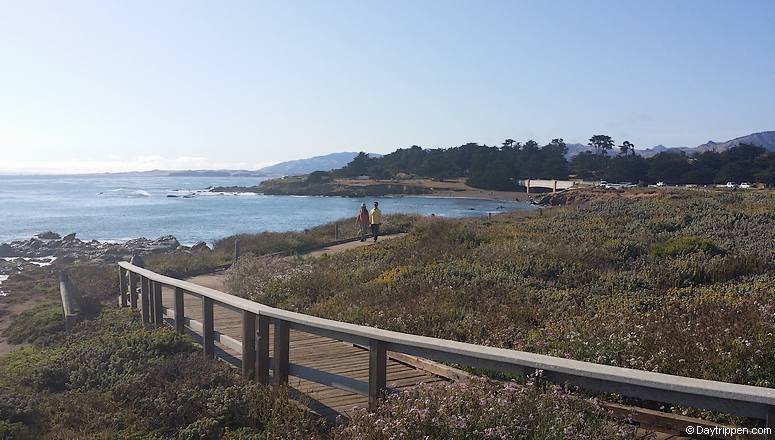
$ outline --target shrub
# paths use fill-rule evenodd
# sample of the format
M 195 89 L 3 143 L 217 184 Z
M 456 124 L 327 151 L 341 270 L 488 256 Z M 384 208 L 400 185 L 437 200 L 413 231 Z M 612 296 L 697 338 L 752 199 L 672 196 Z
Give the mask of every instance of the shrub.
M 79 324 L 73 332 L 59 337 L 56 344 L 46 347 L 27 347 L 0 358 L 0 438 L 116 438 L 120 439 L 183 438 L 218 438 L 228 432 L 234 438 L 315 438 L 323 429 L 312 417 L 289 400 L 287 394 L 243 379 L 235 370 L 216 360 L 203 359 L 187 336 L 178 335 L 168 328 L 144 327 L 135 316 L 123 311 L 104 311 L 99 318 Z
M 721 249 L 714 243 L 710 240 L 700 237 L 675 237 L 662 244 L 653 245 L 650 251 L 651 255 L 661 258 L 666 258 L 700 252 L 710 255 L 717 255 L 723 253 Z
M 235 240 L 239 240 L 240 248 L 243 253 L 251 253 L 256 256 L 266 255 L 274 253 L 283 252 L 292 254 L 305 252 L 335 240 L 335 226 L 339 225 L 340 238 L 353 238 L 357 235 L 354 226 L 354 219 L 345 219 L 325 224 L 304 231 L 282 232 L 265 232 L 257 234 L 241 234 L 225 238 L 216 242 L 215 247 L 216 251 L 228 253 L 232 252 Z M 384 215 L 381 234 L 392 234 L 406 232 L 411 228 L 417 217 L 413 215 L 397 214 Z
M 149 255 L 146 259 L 146 267 L 150 270 L 170 277 L 182 279 L 203 274 L 210 273 L 231 263 L 233 258 L 232 255 L 221 251 L 214 251 L 204 250 L 199 252 L 189 253 L 183 253 L 181 252 Z
M 634 438 L 634 428 L 614 422 L 595 400 L 584 400 L 567 393 L 559 387 L 553 387 L 550 393 L 541 393 L 533 386 L 521 386 L 515 383 L 498 384 L 476 379 L 470 383 L 455 383 L 440 385 L 421 385 L 411 390 L 385 398 L 375 413 L 357 412 L 348 426 L 335 430 L 333 438 L 341 440 L 354 439 L 505 439 L 509 438 L 532 439 L 555 439 L 578 438 L 609 439 Z
M 52 336 L 61 332 L 64 330 L 64 325 L 62 305 L 54 303 L 44 303 L 35 306 L 24 311 L 14 319 L 12 323 L 4 330 L 3 335 L 11 344 L 34 343 L 46 343 Z

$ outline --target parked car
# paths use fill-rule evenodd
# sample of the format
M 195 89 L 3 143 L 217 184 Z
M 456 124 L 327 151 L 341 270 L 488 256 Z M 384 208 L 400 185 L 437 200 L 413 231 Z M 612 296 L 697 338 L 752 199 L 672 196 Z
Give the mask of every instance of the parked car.
M 727 182 L 725 186 L 727 188 L 736 188 L 737 186 L 738 185 L 734 182 L 730 182 L 732 181 L 728 182 Z
M 665 183 L 661 181 L 657 183 L 656 182 L 656 187 L 664 187 L 665 185 Z
M 752 185 L 750 183 L 744 182 L 739 185 L 739 188 L 744 189 L 748 189 L 752 188 Z

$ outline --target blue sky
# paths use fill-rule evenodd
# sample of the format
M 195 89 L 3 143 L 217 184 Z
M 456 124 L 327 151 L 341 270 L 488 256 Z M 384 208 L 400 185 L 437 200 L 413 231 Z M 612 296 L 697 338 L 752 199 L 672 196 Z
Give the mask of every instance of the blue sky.
M 775 2 L 771 1 L 458 1 L 203 2 L 195 1 L 0 1 L 0 171 L 90 171 L 162 168 L 253 168 L 273 162 L 338 151 L 388 152 L 403 146 L 449 147 L 468 142 L 495 144 L 508 137 L 546 142 L 555 137 L 583 143 L 593 134 L 604 133 L 644 148 L 661 143 L 670 146 L 694 146 L 710 139 L 721 141 L 757 131 L 775 130 Z

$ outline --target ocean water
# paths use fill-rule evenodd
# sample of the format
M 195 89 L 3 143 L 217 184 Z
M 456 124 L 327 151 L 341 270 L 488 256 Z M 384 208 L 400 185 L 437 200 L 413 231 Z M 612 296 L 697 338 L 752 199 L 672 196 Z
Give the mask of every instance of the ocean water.
M 378 200 L 384 213 L 412 213 L 453 217 L 481 216 L 510 210 L 533 209 L 528 203 L 503 202 L 456 198 L 416 197 L 385 197 L 364 199 L 335 197 L 313 197 L 216 194 L 204 192 L 209 186 L 253 186 L 261 179 L 230 177 L 130 177 L 106 175 L 102 176 L 0 176 L 0 243 L 28 238 L 35 234 L 49 230 L 64 234 L 75 232 L 81 240 L 120 241 L 141 237 L 154 238 L 170 234 L 176 236 L 181 243 L 190 245 L 200 241 L 210 242 L 237 233 L 299 230 L 338 219 L 354 216 L 358 206 L 365 201 L 370 208 L 372 201 Z

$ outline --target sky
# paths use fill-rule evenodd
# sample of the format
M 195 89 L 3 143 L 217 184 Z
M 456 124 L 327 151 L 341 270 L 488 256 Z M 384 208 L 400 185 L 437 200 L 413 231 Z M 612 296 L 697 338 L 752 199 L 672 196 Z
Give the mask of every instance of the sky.
M 558 137 L 585 144 L 592 134 L 609 134 L 619 143 L 625 139 L 644 149 L 655 145 L 694 146 L 710 140 L 723 141 L 757 131 L 775 130 L 775 0 L 530 1 L 239 1 L 71 1 L 0 0 L 0 172 L 72 172 L 218 168 L 254 169 L 280 161 L 342 151 L 390 152 L 402 146 L 450 147 L 472 142 L 496 145 L 508 138 L 545 142 Z

